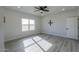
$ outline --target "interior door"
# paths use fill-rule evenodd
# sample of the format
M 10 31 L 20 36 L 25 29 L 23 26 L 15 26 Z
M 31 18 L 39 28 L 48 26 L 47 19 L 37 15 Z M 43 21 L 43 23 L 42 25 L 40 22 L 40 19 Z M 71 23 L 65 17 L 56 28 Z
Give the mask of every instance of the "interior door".
M 69 38 L 78 39 L 77 28 L 77 17 L 69 17 L 71 18 L 67 18 L 66 31 L 68 39 Z

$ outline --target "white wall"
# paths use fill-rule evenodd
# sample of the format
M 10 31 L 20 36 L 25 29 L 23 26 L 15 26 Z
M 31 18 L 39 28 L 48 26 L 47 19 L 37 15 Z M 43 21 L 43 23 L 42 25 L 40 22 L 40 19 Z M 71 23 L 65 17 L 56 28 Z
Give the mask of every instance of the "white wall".
M 30 35 L 40 33 L 40 17 L 35 16 L 33 15 L 27 14 L 20 12 L 12 10 L 6 9 L 5 10 L 5 15 L 6 19 L 5 28 L 5 41 L 7 41 L 19 38 Z M 33 19 L 35 20 L 35 27 L 36 25 L 35 30 L 36 31 L 30 31 L 22 32 L 22 23 L 21 22 L 22 18 Z
M 4 47 L 4 37 L 3 28 L 0 27 L 0 52 L 3 52 L 5 50 Z
M 62 12 L 56 15 L 53 15 L 52 13 L 43 17 L 42 16 L 41 23 L 42 21 L 41 25 L 42 23 L 41 30 L 42 34 L 43 33 L 55 35 L 59 36 L 66 37 L 66 26 L 67 18 L 74 16 L 78 16 L 77 8 L 76 10 L 72 10 L 64 12 Z M 55 21 L 54 22 L 51 26 L 51 28 L 48 23 L 49 20 Z
M 4 50 L 4 28 L 3 19 L 4 11 L 0 6 L 0 52 L 3 52 Z

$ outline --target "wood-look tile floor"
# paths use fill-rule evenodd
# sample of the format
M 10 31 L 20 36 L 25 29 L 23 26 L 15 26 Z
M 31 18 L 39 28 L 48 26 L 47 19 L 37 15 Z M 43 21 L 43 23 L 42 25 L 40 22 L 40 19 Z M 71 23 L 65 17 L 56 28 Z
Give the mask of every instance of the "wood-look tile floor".
M 5 43 L 5 48 L 9 50 L 6 50 L 6 52 L 78 52 L 79 50 L 79 41 L 77 40 L 70 39 L 61 37 L 55 36 L 44 34 L 37 34 L 39 35 L 35 35 L 28 37 L 24 38 L 11 41 Z

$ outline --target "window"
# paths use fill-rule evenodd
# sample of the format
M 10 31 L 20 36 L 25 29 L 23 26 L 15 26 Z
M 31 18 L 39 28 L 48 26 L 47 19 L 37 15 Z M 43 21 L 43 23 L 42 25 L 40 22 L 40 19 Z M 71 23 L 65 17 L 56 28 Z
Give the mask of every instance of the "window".
M 29 25 L 28 20 L 29 19 L 22 19 L 22 31 L 28 31 L 29 29 L 28 28 L 28 23 Z
M 35 21 L 34 20 L 30 20 L 30 30 L 35 30 Z
M 29 31 L 35 30 L 35 20 L 31 19 L 26 19 L 22 18 L 22 31 L 25 32 L 23 31 L 28 31 L 31 30 Z

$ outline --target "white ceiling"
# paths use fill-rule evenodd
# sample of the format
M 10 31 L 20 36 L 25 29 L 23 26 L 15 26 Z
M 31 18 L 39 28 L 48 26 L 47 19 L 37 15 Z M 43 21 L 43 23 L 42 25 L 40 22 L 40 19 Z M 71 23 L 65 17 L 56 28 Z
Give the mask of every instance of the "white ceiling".
M 48 8 L 50 11 L 51 12 L 47 12 L 42 14 L 41 13 L 37 11 L 38 12 L 33 12 L 35 11 L 35 7 L 34 9 L 35 6 L 7 6 L 3 8 L 6 8 L 16 10 L 21 12 L 28 13 L 39 16 L 42 16 L 52 13 L 56 14 L 57 13 L 70 10 L 79 8 L 78 6 L 48 6 Z M 19 7 L 20 7 L 20 8 L 19 9 Z M 64 10 L 63 11 L 63 9 L 64 9 Z

